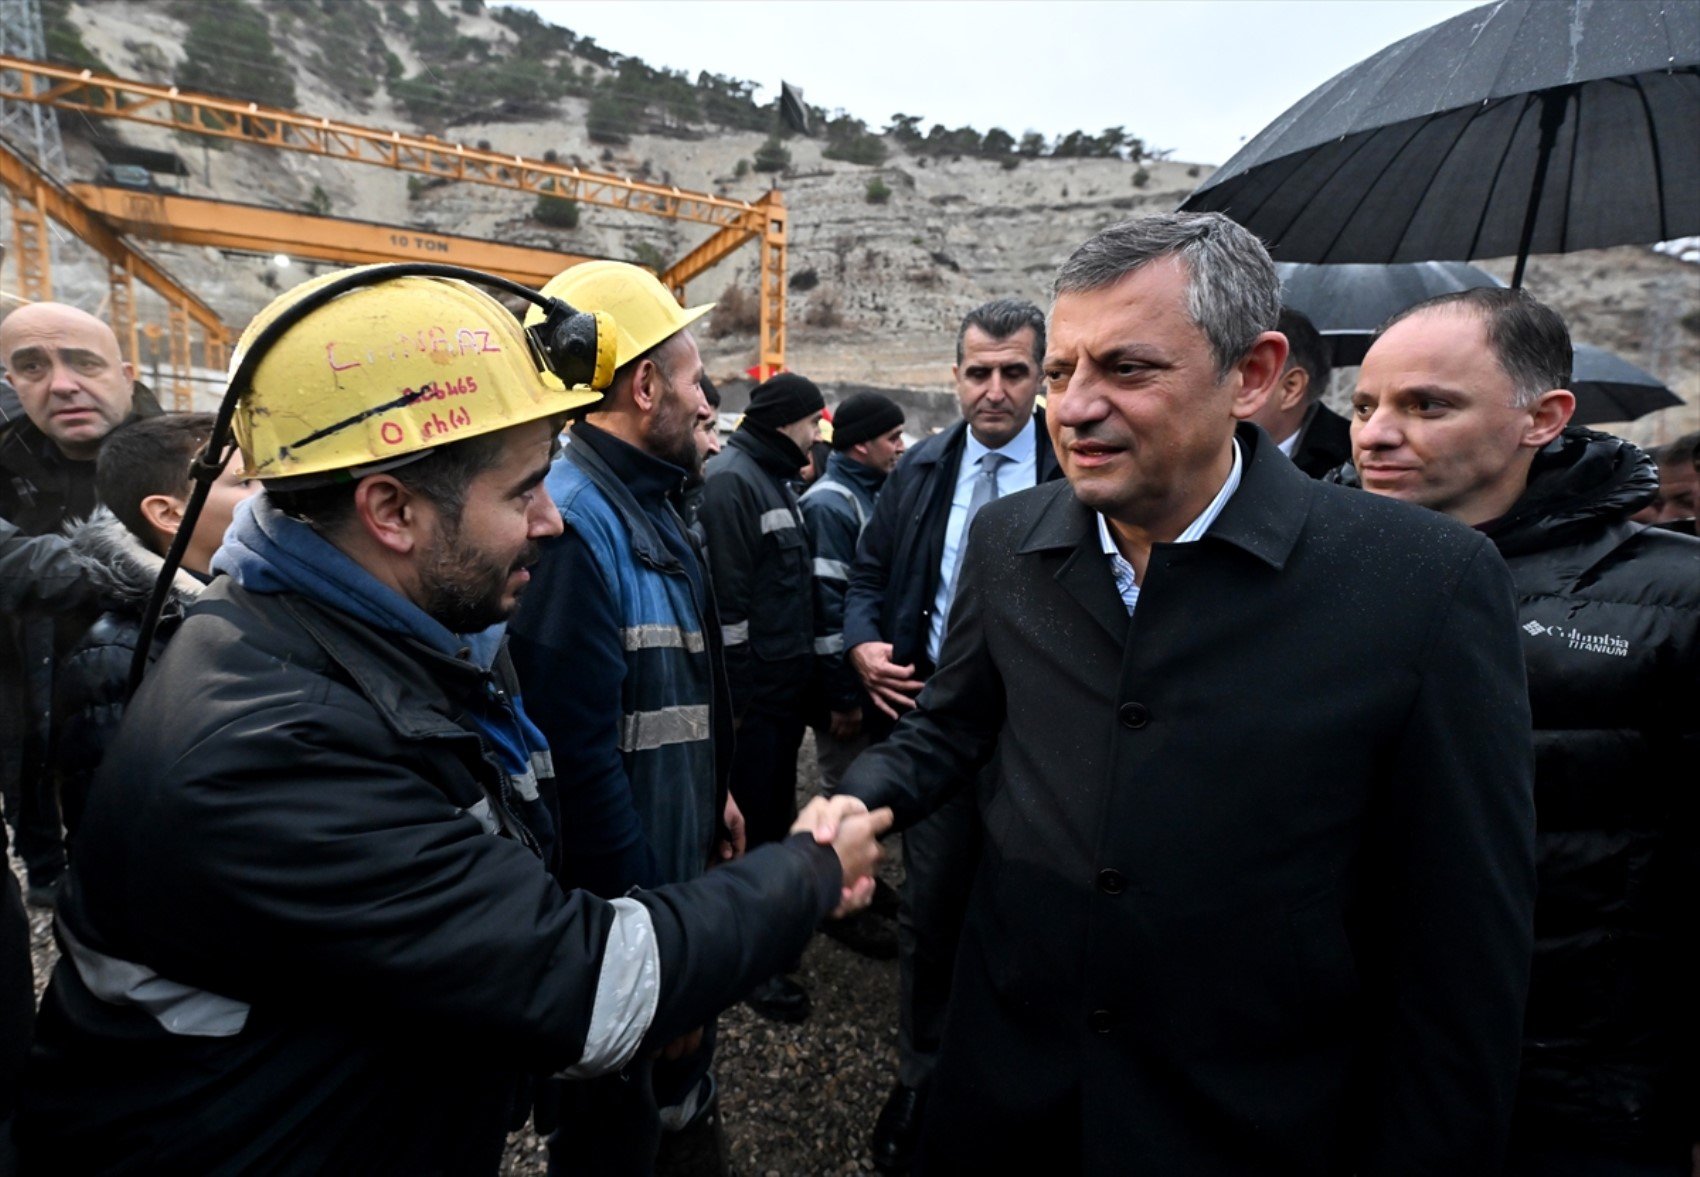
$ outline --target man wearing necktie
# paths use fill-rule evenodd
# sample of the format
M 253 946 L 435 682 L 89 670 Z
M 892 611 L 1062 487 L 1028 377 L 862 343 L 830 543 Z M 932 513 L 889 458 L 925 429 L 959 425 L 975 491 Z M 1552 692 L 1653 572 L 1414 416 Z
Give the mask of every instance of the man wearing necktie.
M 877 742 L 910 707 L 938 661 L 970 519 L 987 503 L 1059 476 L 1041 412 L 1034 411 L 1046 338 L 1044 314 L 1030 302 L 1000 298 L 970 311 L 959 328 L 953 378 L 963 420 L 909 450 L 889 478 L 857 549 L 845 602 L 844 644 L 876 710 L 869 713 L 870 734 Z M 877 1121 L 871 1146 L 875 1165 L 887 1171 L 904 1169 L 914 1148 L 932 1064 L 942 1029 L 959 929 L 978 852 L 979 831 L 971 797 L 963 795 L 904 835 L 905 874 L 899 917 L 899 953 L 901 970 L 899 1079 Z

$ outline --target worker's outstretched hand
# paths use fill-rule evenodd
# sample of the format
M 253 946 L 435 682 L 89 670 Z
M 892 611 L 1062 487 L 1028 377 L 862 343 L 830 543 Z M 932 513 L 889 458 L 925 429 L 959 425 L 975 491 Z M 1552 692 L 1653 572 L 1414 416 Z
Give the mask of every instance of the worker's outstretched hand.
M 874 887 L 873 873 L 883 854 L 877 839 L 891 827 L 893 814 L 889 807 L 868 812 L 865 804 L 857 798 L 840 795 L 829 798 L 817 798 L 805 806 L 792 827 L 792 832 L 810 832 L 820 844 L 832 846 L 840 861 L 842 874 L 841 904 L 831 913 L 836 918 L 866 907 L 872 898 Z

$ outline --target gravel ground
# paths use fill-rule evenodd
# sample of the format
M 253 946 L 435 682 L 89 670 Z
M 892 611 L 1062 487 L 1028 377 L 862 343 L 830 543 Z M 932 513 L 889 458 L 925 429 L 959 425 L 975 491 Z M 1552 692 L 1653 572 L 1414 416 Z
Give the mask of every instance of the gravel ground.
M 867 1136 L 896 1072 L 897 963 L 863 957 L 818 934 L 805 952 L 800 979 L 812 996 L 813 1012 L 806 1022 L 795 1026 L 766 1021 L 740 1005 L 721 1016 L 716 1071 L 733 1175 L 737 1177 L 804 1177 L 872 1171 Z M 540 1177 L 545 1171 L 544 1144 L 528 1127 L 511 1138 L 501 1172 L 512 1177 Z M 51 934 L 51 913 L 31 908 L 30 917 L 38 999 L 57 957 Z M 799 765 L 800 795 L 813 790 L 815 777 L 812 736 L 806 736 Z M 895 885 L 902 868 L 894 852 L 881 867 L 882 876 Z M 14 857 L 11 866 L 22 879 L 22 867 Z

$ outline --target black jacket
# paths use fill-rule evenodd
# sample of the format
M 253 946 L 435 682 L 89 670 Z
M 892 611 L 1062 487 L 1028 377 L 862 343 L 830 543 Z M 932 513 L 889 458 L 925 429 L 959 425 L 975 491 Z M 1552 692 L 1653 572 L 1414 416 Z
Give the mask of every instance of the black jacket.
M 789 706 L 798 703 L 810 689 L 814 638 L 811 596 L 811 552 L 791 482 L 803 462 L 801 451 L 781 434 L 746 421 L 707 466 L 699 517 L 706 539 L 706 556 L 721 626 L 726 670 L 734 718 L 741 718 L 753 699 L 764 698 Z
M 1535 734 L 1540 894 L 1517 1129 L 1533 1146 L 1680 1158 L 1700 1135 L 1700 1006 L 1695 989 L 1700 973 L 1700 861 L 1700 540 L 1627 522 L 1655 491 L 1657 469 L 1641 450 L 1617 438 L 1574 427 L 1537 458 L 1526 493 L 1508 515 L 1485 529 L 1510 566 L 1518 594 Z
M 1511 589 L 1503 563 L 1484 538 L 1432 512 L 1310 481 L 1247 424 L 1237 433 L 1248 458 L 1241 486 L 1202 540 L 1154 547 L 1133 618 L 1120 600 L 1092 513 L 1060 482 L 988 503 L 974 523 L 940 667 L 892 736 L 857 759 L 840 788 L 913 822 L 972 780 L 985 838 L 954 973 L 951 1011 L 928 1105 L 927 1158 L 938 1172 L 1001 1171 L 1043 1125 L 1045 1146 L 1088 1173 L 1188 1177 L 1270 1174 L 1466 1177 L 1497 1172 L 1516 1078 L 1534 894 L 1529 718 Z
M 142 615 L 151 596 L 163 559 L 145 547 L 111 512 L 101 507 L 87 520 L 73 525 L 68 533 L 71 548 L 82 569 L 84 581 L 95 595 L 103 611 L 60 663 L 54 679 L 51 760 L 67 835 L 76 833 L 90 784 L 116 732 L 127 702 L 131 664 L 140 633 Z M 190 572 L 178 570 L 149 653 L 150 666 L 157 659 L 187 609 L 199 595 L 203 585 Z
M 1301 426 L 1299 437 L 1292 454 L 1292 462 L 1311 478 L 1321 478 L 1351 459 L 1350 422 L 1318 401 L 1313 404 Z
M 222 578 L 206 590 L 135 697 L 94 787 L 59 910 L 62 956 L 42 1009 L 17 1134 L 27 1162 L 43 1172 L 493 1173 L 525 1071 L 609 1070 L 698 1026 L 793 957 L 838 896 L 839 868 L 830 850 L 802 839 L 763 848 L 697 882 L 609 902 L 558 890 L 537 853 L 507 776 L 467 716 L 476 698 L 512 683 L 504 657 L 494 674 L 291 594 L 255 595 Z
M 945 536 L 968 427 L 960 421 L 908 450 L 888 479 L 858 547 L 845 600 L 844 635 L 847 650 L 865 642 L 890 642 L 893 647 L 893 661 L 903 666 L 925 657 L 931 616 L 937 593 Z M 1035 413 L 1037 481 L 1041 483 L 1060 477 L 1042 410 Z

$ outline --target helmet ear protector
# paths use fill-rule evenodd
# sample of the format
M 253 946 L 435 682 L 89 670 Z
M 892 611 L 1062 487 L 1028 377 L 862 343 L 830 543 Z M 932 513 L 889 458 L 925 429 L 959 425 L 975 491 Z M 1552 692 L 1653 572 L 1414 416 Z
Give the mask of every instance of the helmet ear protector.
M 288 306 L 254 338 L 231 375 L 206 443 L 191 464 L 192 492 L 146 608 L 130 672 L 129 693 L 139 686 L 147 665 L 148 653 L 173 581 L 212 486 L 236 452 L 231 428 L 236 409 L 250 390 L 256 371 L 269 352 L 300 320 L 351 290 L 409 276 L 447 278 L 491 288 L 534 304 L 544 311 L 541 321 L 522 328 L 538 369 L 553 374 L 565 387 L 586 386 L 602 391 L 613 381 L 615 347 L 612 321 L 596 313 L 579 311 L 563 301 L 502 277 L 469 268 L 422 262 L 366 266 L 337 277 Z

